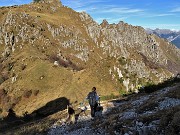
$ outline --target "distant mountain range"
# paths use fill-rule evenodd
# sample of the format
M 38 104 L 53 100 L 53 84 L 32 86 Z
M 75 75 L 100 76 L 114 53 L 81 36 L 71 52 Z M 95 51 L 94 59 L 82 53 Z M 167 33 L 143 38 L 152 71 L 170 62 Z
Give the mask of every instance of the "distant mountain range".
M 180 47 L 180 31 L 175 31 L 167 29 L 158 29 L 158 28 L 154 30 L 148 28 L 147 30 L 146 28 L 146 32 L 149 34 L 154 34 L 162 38 L 166 39 L 170 42 L 177 46 L 179 49 Z

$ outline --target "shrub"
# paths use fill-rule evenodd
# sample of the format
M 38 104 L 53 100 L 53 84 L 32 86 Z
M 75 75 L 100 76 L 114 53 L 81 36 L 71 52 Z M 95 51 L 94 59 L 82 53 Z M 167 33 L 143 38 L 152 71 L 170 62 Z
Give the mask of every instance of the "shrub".
M 123 57 L 119 58 L 118 60 L 121 65 L 125 65 L 127 63 L 125 58 Z
M 39 90 L 34 90 L 33 94 L 35 95 L 33 96 L 37 96 L 39 92 Z
M 68 67 L 73 69 L 74 70 L 79 71 L 83 69 L 82 67 L 79 67 L 70 60 L 69 59 L 63 60 L 65 59 L 60 58 L 55 54 L 51 54 L 49 57 L 49 61 L 53 63 L 55 62 L 53 61 L 56 61 L 60 64 L 58 65 L 66 68 Z
M 58 61 L 60 65 L 64 67 L 68 67 L 69 65 L 69 63 L 61 59 L 58 60 Z
M 1 72 L 3 68 L 3 64 L 1 63 L 0 63 L 0 70 Z
M 0 104 L 4 98 L 5 98 L 7 93 L 4 89 L 0 88 Z
M 56 56 L 58 55 L 52 54 L 49 56 L 49 57 L 50 62 L 54 63 L 52 62 L 57 61 L 60 59 Z
M 180 78 L 174 77 L 175 78 L 171 78 L 163 82 L 158 84 L 154 84 L 150 83 L 146 84 L 146 86 L 142 89 L 139 90 L 140 92 L 151 93 L 153 92 L 161 89 L 172 85 L 173 83 L 180 82 Z
M 4 81 L 4 79 L 2 75 L 0 75 L 0 83 L 1 85 Z
M 5 90 L 2 88 L 0 88 L 0 96 L 3 95 L 7 94 Z
M 119 90 L 120 97 L 121 96 L 123 96 L 127 94 L 125 90 Z
M 22 97 L 21 95 L 20 97 L 18 97 L 13 99 L 13 103 L 16 105 L 17 104 L 21 101 Z
M 11 71 L 14 65 L 14 63 L 8 63 L 8 71 Z
M 3 107 L 5 111 L 8 111 L 11 107 L 12 109 L 11 98 L 10 96 L 6 96 L 4 97 L 3 97 L 2 101 L 1 101 L 4 107 Z
M 26 67 L 26 65 L 24 64 L 21 65 L 21 70 L 24 70 Z
M 118 79 L 120 83 L 123 83 L 124 79 L 122 77 Z
M 0 77 L 2 80 L 0 81 L 4 81 L 3 82 L 7 80 L 8 78 L 9 80 L 9 76 L 8 72 L 3 72 L 0 76 Z
M 32 95 L 32 90 L 27 90 L 29 91 L 24 91 L 23 97 L 28 98 Z

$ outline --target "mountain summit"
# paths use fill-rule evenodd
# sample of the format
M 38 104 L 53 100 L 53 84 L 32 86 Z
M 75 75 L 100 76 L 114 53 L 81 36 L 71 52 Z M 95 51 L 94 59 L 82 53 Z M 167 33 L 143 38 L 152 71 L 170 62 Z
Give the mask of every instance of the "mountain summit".
M 92 87 L 96 86 L 98 92 L 102 97 L 115 96 L 122 94 L 132 92 L 137 92 L 140 87 L 152 84 L 157 84 L 175 75 L 180 72 L 180 50 L 169 42 L 151 34 L 147 34 L 145 30 L 141 27 L 130 25 L 121 21 L 117 24 L 109 24 L 106 20 L 100 25 L 93 20 L 90 15 L 84 12 L 80 13 L 75 11 L 68 7 L 63 6 L 58 0 L 41 0 L 41 1 L 19 6 L 3 7 L 0 8 L 0 62 L 0 110 L 2 118 L 8 115 L 8 109 L 13 109 L 17 116 L 22 116 L 26 114 L 30 114 L 36 110 L 46 105 L 48 102 L 59 99 L 67 99 L 71 102 L 77 101 L 79 102 L 83 100 Z
M 56 5 L 61 5 L 63 4 L 59 1 L 61 0 L 34 0 L 34 3 L 44 3 Z

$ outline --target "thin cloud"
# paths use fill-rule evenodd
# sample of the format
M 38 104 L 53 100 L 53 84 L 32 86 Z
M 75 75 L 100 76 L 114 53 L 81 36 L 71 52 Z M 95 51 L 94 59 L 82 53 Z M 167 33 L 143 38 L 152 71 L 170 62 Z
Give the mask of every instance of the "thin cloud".
M 96 22 L 100 23 L 98 24 L 103 23 L 101 22 L 105 19 L 107 20 L 109 24 L 116 23 L 120 22 L 118 21 L 123 21 L 129 17 L 116 17 L 118 18 L 95 18 Z
M 159 17 L 172 16 L 176 14 L 174 14 L 166 13 L 168 14 L 157 14 L 147 16 L 149 17 Z
M 155 29 L 156 28 L 167 29 L 171 29 L 173 26 L 174 30 L 175 30 L 179 30 L 180 24 L 149 24 L 147 25 L 141 25 L 145 28 L 151 28 Z M 176 29 L 176 28 L 177 28 L 178 29 Z
M 89 1 L 79 0 L 67 0 L 69 1 L 64 1 L 63 4 L 66 5 L 72 5 L 73 8 L 78 10 L 81 11 L 85 11 L 83 10 L 87 11 L 85 10 L 89 8 L 88 7 L 92 5 L 96 5 L 98 3 L 102 3 L 100 4 L 104 3 L 104 0 L 93 0 Z
M 129 17 L 121 17 L 119 18 L 111 18 L 107 19 L 110 24 L 114 23 L 118 23 L 119 21 L 123 21 Z
M 89 1 L 79 0 L 74 1 L 70 0 L 72 1 L 65 1 L 64 5 L 68 4 L 66 5 L 73 5 L 73 9 L 74 9 L 79 12 L 83 11 L 88 12 L 96 13 L 101 14 L 106 13 L 123 14 L 139 13 L 145 11 L 142 9 L 133 8 L 125 7 L 116 7 L 118 6 L 111 4 L 113 5 L 108 5 L 105 3 L 109 1 L 99 0 L 93 0 Z
M 141 9 L 138 9 L 129 8 L 125 7 L 121 8 L 113 7 L 115 8 L 101 10 L 100 12 L 107 13 L 119 13 L 123 14 L 130 13 L 137 13 L 145 11 Z
M 165 26 L 169 27 L 174 26 L 180 26 L 180 24 L 153 24 L 153 26 L 158 26 L 156 25 L 161 26 Z
M 173 9 L 169 12 L 180 12 L 180 7 L 177 8 Z
M 11 0 L 9 3 L 9 0 L 1 0 L 0 6 L 5 6 L 3 5 L 8 6 L 16 5 L 20 5 L 24 4 L 24 1 L 22 0 Z
M 107 6 L 107 5 L 102 6 L 104 5 L 98 6 L 97 4 L 96 6 L 83 8 L 80 10 L 90 11 L 98 13 L 106 13 L 121 14 L 126 14 L 137 13 L 141 13 L 145 11 L 143 9 L 139 9 L 124 7 L 116 7 L 112 5 Z
M 103 19 L 105 19 L 110 23 L 118 23 L 118 22 L 123 20 L 124 21 L 128 18 L 132 16 L 141 16 L 141 12 L 142 13 L 145 11 L 142 9 L 133 8 L 125 7 L 117 7 L 114 5 L 104 5 L 100 4 L 102 5 L 93 5 L 86 7 L 76 9 L 76 11 L 80 12 L 84 11 L 92 15 L 96 21 L 96 22 L 101 23 Z M 110 15 L 111 13 L 111 17 L 107 17 Z M 103 16 L 105 17 L 102 17 Z

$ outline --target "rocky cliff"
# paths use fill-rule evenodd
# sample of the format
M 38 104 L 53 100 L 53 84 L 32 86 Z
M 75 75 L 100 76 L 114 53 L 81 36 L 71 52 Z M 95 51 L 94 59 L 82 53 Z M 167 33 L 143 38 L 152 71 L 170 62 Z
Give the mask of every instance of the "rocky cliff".
M 11 108 L 20 116 L 25 113 L 30 113 L 43 106 L 50 101 L 62 97 L 69 98 L 71 102 L 84 99 L 93 86 L 97 86 L 98 91 L 102 96 L 115 95 L 136 91 L 140 87 L 149 84 L 161 82 L 177 74 L 180 68 L 180 50 L 170 43 L 152 34 L 148 35 L 142 27 L 133 26 L 123 22 L 116 24 L 109 24 L 105 19 L 100 25 L 94 21 L 86 12 L 79 13 L 74 11 L 71 8 L 63 6 L 58 0 L 50 0 L 46 1 L 42 0 L 27 5 L 4 7 L 0 8 L 0 61 L 0 81 L 1 89 L 0 87 L 1 115 L 3 116 L 7 115 L 7 111 Z

